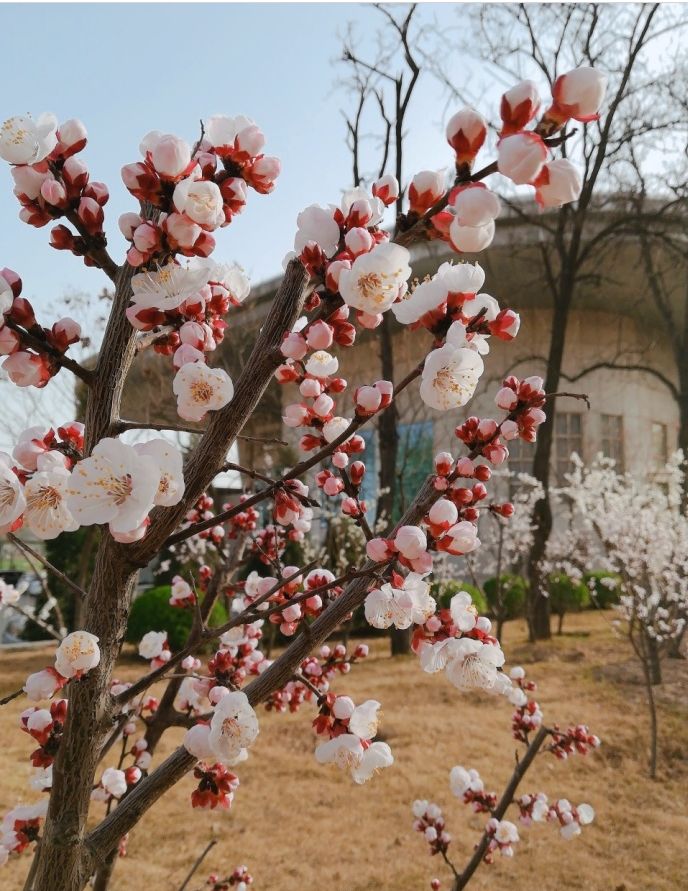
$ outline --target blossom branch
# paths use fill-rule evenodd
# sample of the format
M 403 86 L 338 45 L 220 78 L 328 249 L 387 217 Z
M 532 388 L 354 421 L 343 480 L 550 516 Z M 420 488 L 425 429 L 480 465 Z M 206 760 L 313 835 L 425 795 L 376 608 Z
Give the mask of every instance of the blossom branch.
M 22 345 L 47 356 L 58 365 L 67 369 L 89 386 L 91 386 L 93 379 L 93 372 L 85 368 L 67 355 L 48 343 L 46 339 L 28 331 L 15 322 L 10 316 L 4 316 L 4 324 L 18 335 Z
M 514 795 L 520 783 L 532 764 L 544 741 L 550 733 L 549 729 L 543 726 L 539 730 L 529 745 L 522 759 L 518 761 L 511 777 L 496 807 L 492 812 L 492 816 L 497 820 L 501 820 L 514 799 Z M 462 891 L 466 886 L 481 863 L 488 848 L 490 837 L 489 832 L 484 832 L 471 858 L 463 871 L 456 879 L 452 887 L 452 891 Z
M 13 533 L 9 532 L 6 537 L 18 548 L 37 560 L 48 570 L 52 573 L 82 599 L 86 597 L 86 592 L 75 583 L 64 573 L 56 567 L 42 555 L 25 542 L 19 538 Z

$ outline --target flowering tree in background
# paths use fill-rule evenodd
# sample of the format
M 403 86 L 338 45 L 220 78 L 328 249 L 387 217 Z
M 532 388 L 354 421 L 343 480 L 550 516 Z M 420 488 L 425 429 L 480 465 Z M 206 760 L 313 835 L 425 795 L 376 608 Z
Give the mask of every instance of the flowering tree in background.
M 501 641 L 504 622 L 510 617 L 508 586 L 512 583 L 507 574 L 516 572 L 524 560 L 532 543 L 534 528 L 533 512 L 536 503 L 542 496 L 542 488 L 537 480 L 527 474 L 499 474 L 514 490 L 511 501 L 502 504 L 500 510 L 492 510 L 482 519 L 481 548 L 465 557 L 473 583 L 480 589 L 496 621 L 496 638 Z M 493 586 L 490 592 L 486 592 L 486 583 L 480 584 L 480 578 L 486 578 Z M 512 390 L 500 396 L 510 402 Z
M 514 845 L 520 841 L 517 824 L 504 818 L 511 807 L 518 811 L 518 822 L 527 827 L 534 822 L 549 822 L 558 824 L 562 838 L 569 840 L 580 834 L 583 826 L 590 824 L 595 816 L 594 810 L 587 802 L 574 806 L 566 799 L 551 801 L 543 791 L 516 795 L 521 783 L 539 754 L 549 753 L 560 760 L 566 760 L 570 754 L 586 754 L 600 745 L 600 740 L 584 725 L 571 726 L 564 730 L 556 725 L 550 728 L 543 724 L 543 714 L 538 703 L 527 695 L 536 690 L 536 684 L 525 679 L 525 670 L 517 665 L 509 673 L 500 675 L 500 682 L 509 701 L 516 709 L 512 717 L 513 739 L 527 747 L 521 758 L 516 754 L 516 766 L 501 796 L 487 790 L 478 770 L 457 765 L 449 773 L 449 786 L 451 793 L 478 814 L 485 814 L 487 819 L 484 831 L 465 867 L 460 871 L 447 853 L 453 837 L 447 832 L 442 809 L 436 804 L 423 799 L 413 802 L 414 829 L 423 834 L 431 855 L 440 854 L 453 874 L 452 891 L 459 891 L 466 887 L 481 864 L 491 864 L 495 855 L 510 857 L 514 855 Z M 436 878 L 431 881 L 432 891 L 438 891 L 442 883 Z
M 377 739 L 379 703 L 331 693 L 331 681 L 366 655 L 366 648 L 329 647 L 325 640 L 364 602 L 371 625 L 414 627 L 413 646 L 424 671 L 444 671 L 454 686 L 513 694 L 490 623 L 462 596 L 438 612 L 426 580 L 436 552 L 464 555 L 479 547 L 476 523 L 482 509 L 505 510 L 487 497 L 492 467 L 507 459 L 510 439 L 535 440 L 547 398 L 539 378 L 506 378 L 498 398 L 499 418 L 458 418 L 456 454 L 442 453 L 397 525 L 379 538 L 371 532 L 359 491 L 366 471 L 360 429 L 410 387 L 435 411 L 455 411 L 470 401 L 482 372 L 486 338 L 512 339 L 518 333 L 519 317 L 482 290 L 485 276 L 478 264 L 444 263 L 432 278 L 409 289 L 410 245 L 441 238 L 460 253 L 489 247 L 501 204 L 483 180 L 496 173 L 528 188 L 547 206 L 576 198 L 580 179 L 570 162 L 550 158 L 569 120 L 593 118 L 603 98 L 605 78 L 589 67 L 558 78 L 551 103 L 532 130 L 541 103 L 532 84 L 518 84 L 504 97 L 498 158 L 480 169 L 474 166 L 488 129 L 478 111 L 463 108 L 448 121 L 447 138 L 456 159 L 452 183 L 427 170 L 415 176 L 393 233 L 383 228 L 385 208 L 398 200 L 398 182 L 385 175 L 371 188 L 346 191 L 339 206 L 309 206 L 298 217 L 293 253 L 247 364 L 235 380 L 206 361 L 227 330 L 225 316 L 248 296 L 249 284 L 241 268 L 212 260 L 216 233 L 242 211 L 251 193 L 270 194 L 280 170 L 279 161 L 264 154 L 265 137 L 253 120 L 218 115 L 205 120 L 197 144 L 153 130 L 141 142 L 141 160 L 126 164 L 121 176 L 140 207 L 118 221 L 130 247 L 121 266 L 108 253 L 104 224 L 109 188 L 93 180 L 81 155 L 88 138 L 83 124 L 45 115 L 12 117 L 0 127 L 0 156 L 10 163 L 23 221 L 38 228 L 54 222 L 50 244 L 103 271 L 114 283 L 114 299 L 97 362 L 87 369 L 68 355 L 80 336 L 79 323 L 67 317 L 47 327 L 39 323 L 17 273 L 3 268 L 0 277 L 2 367 L 17 386 L 45 387 L 63 369 L 80 378 L 87 390 L 84 423 L 29 431 L 0 463 L 0 531 L 12 535 L 23 524 L 44 540 L 79 527 L 96 526 L 100 536 L 93 572 L 83 597 L 83 625 L 61 639 L 52 665 L 35 670 L 18 693 L 37 703 L 23 711 L 20 727 L 39 744 L 31 757 L 41 795 L 4 815 L 2 859 L 36 845 L 26 889 L 61 891 L 106 887 L 128 834 L 167 789 L 192 772 L 197 784 L 190 801 L 195 808 L 228 808 L 240 784 L 236 773 L 259 733 L 258 707 L 296 711 L 305 701 L 316 707 L 317 762 L 334 763 L 359 784 L 394 762 L 389 745 Z M 171 604 L 194 615 L 186 644 L 172 651 L 164 627 L 145 634 L 138 649 L 148 668 L 135 683 L 120 683 L 115 673 L 139 571 L 161 552 L 201 537 L 215 540 L 213 561 L 174 581 Z M 130 446 L 121 435 L 150 425 L 120 416 L 122 394 L 135 353 L 150 348 L 169 356 L 172 388 L 181 420 L 203 425 L 201 438 L 186 459 L 159 435 Z M 353 390 L 338 374 L 337 348 L 350 347 L 362 329 L 375 329 L 389 310 L 403 323 L 428 332 L 426 358 L 401 381 L 359 381 Z M 276 478 L 228 461 L 228 454 L 273 376 L 294 395 L 284 414 L 289 425 L 302 429 L 302 460 Z M 303 477 L 313 469 L 317 486 L 362 527 L 368 558 L 337 576 L 323 565 L 287 566 L 284 549 L 309 531 L 315 502 Z M 216 475 L 231 465 L 254 489 L 218 511 L 206 492 Z M 258 647 L 266 619 L 292 639 L 278 659 L 268 660 Z M 184 744 L 156 765 L 156 744 L 171 725 L 187 728 Z M 211 610 L 219 597 L 232 597 L 232 616 L 221 625 L 211 624 Z M 266 568 L 239 582 L 236 574 L 248 552 Z M 219 648 L 204 662 L 197 653 L 211 641 Z M 150 695 L 151 684 L 165 681 L 161 697 Z
M 683 486 L 683 454 L 678 451 L 657 479 L 641 480 L 615 470 L 613 460 L 601 458 L 587 468 L 578 458 L 561 494 L 572 504 L 571 525 L 575 531 L 567 543 L 582 553 L 597 553 L 619 581 L 619 605 L 620 624 L 641 664 L 647 692 L 651 724 L 650 747 L 650 775 L 655 778 L 657 762 L 657 720 L 653 686 L 661 682 L 661 660 L 676 637 L 680 636 L 688 619 L 688 520 L 682 508 Z

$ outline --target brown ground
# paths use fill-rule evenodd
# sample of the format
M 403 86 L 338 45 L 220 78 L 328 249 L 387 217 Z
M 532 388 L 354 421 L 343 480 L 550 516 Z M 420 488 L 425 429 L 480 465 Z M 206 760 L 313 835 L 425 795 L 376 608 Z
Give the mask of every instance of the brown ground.
M 448 793 L 448 770 L 457 763 L 478 768 L 490 787 L 499 788 L 510 773 L 514 748 L 509 729 L 510 707 L 487 696 L 460 694 L 440 676 L 424 676 L 413 658 L 389 660 L 383 647 L 335 686 L 357 699 L 378 698 L 384 709 L 382 729 L 395 754 L 396 764 L 363 787 L 356 787 L 334 767 L 318 767 L 313 757 L 309 707 L 294 715 L 261 715 L 261 734 L 248 762 L 240 767 L 241 785 L 231 811 L 218 814 L 190 809 L 191 780 L 183 781 L 149 814 L 130 837 L 128 857 L 117 864 L 113 891 L 177 891 L 192 861 L 212 836 L 219 841 L 190 888 L 196 889 L 211 869 L 228 870 L 245 861 L 254 875 L 256 891 L 422 891 L 434 875 L 447 879 L 445 865 L 428 855 L 422 838 L 411 830 L 410 801 L 427 796 L 443 806 L 457 864 L 467 859 L 484 823 Z M 660 696 L 661 761 L 659 782 L 646 779 L 646 714 L 643 696 L 624 642 L 612 636 L 609 615 L 588 613 L 567 619 L 568 635 L 530 650 L 521 624 L 508 625 L 505 646 L 510 664 L 523 663 L 540 686 L 538 697 L 549 722 L 585 722 L 603 738 L 603 747 L 594 755 L 561 763 L 548 756 L 538 760 L 523 788 L 594 805 L 598 818 L 578 839 L 566 843 L 551 824 L 524 829 L 514 858 L 480 869 L 470 888 L 519 891 L 679 891 L 688 887 L 683 850 L 688 831 L 688 737 L 686 691 L 688 672 L 686 663 L 666 663 L 669 695 Z M 14 727 L 25 702 L 18 700 L 3 709 L 0 738 L 3 754 L 0 814 L 25 794 L 31 740 Z M 2 655 L 2 692 L 16 688 L 35 663 L 36 653 Z M 21 888 L 29 858 L 22 856 L 0 872 L 0 887 L 9 891 Z M 180 740 L 173 731 L 165 741 L 165 754 Z M 128 664 L 121 675 L 134 671 Z

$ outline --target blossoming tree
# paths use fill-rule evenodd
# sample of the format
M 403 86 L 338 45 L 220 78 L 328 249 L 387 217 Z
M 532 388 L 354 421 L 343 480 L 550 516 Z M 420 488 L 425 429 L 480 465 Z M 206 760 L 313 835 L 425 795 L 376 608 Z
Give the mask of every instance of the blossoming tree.
M 76 891 L 90 882 L 105 889 L 128 833 L 170 787 L 192 772 L 198 782 L 190 803 L 199 808 L 229 807 L 240 780 L 232 769 L 245 758 L 259 731 L 258 707 L 296 710 L 304 701 L 316 705 L 317 761 L 335 763 L 360 784 L 394 762 L 389 745 L 376 739 L 379 703 L 333 694 L 329 683 L 367 653 L 326 645 L 327 637 L 362 603 L 373 626 L 414 626 L 414 648 L 425 671 L 444 671 L 454 686 L 510 693 L 504 655 L 485 618 L 461 595 L 450 610 L 437 611 L 427 580 L 435 553 L 465 554 L 477 549 L 476 521 L 482 510 L 510 512 L 487 497 L 492 464 L 504 462 L 512 438 L 534 442 L 547 398 L 539 378 L 506 378 L 498 398 L 499 418 L 457 418 L 457 450 L 441 453 L 401 520 L 381 538 L 371 532 L 359 491 L 366 471 L 360 429 L 410 387 L 436 412 L 456 411 L 470 400 L 481 375 L 489 336 L 510 340 L 518 333 L 518 315 L 481 290 L 485 276 L 479 264 L 444 263 L 431 279 L 410 287 L 412 244 L 440 238 L 460 253 L 485 250 L 493 239 L 500 201 L 483 180 L 497 174 L 531 190 L 544 207 L 576 199 L 581 179 L 570 161 L 551 158 L 569 120 L 592 120 L 603 98 L 605 78 L 591 69 L 577 69 L 555 82 L 552 102 L 534 126 L 541 102 L 533 83 L 520 83 L 504 94 L 497 159 L 480 168 L 474 164 L 487 136 L 486 122 L 475 109 L 461 109 L 447 124 L 447 138 L 456 162 L 453 180 L 422 170 L 408 185 L 408 206 L 391 233 L 383 226 L 386 207 L 396 202 L 401 187 L 391 175 L 344 194 L 340 205 L 310 206 L 298 215 L 293 253 L 247 364 L 235 380 L 206 362 L 227 327 L 224 317 L 247 297 L 250 285 L 240 268 L 214 261 L 215 234 L 241 212 L 251 193 L 270 194 L 280 171 L 279 161 L 264 154 L 265 135 L 248 117 L 210 117 L 193 147 L 178 136 L 152 131 L 141 142 L 141 159 L 122 168 L 123 181 L 139 207 L 118 221 L 130 246 L 121 265 L 110 256 L 104 227 L 109 188 L 93 180 L 81 155 L 88 137 L 80 121 L 59 122 L 51 115 L 12 117 L 0 127 L 0 156 L 10 164 L 22 221 L 39 228 L 52 223 L 50 243 L 104 272 L 114 282 L 114 299 L 97 362 L 87 369 L 68 355 L 81 330 L 72 318 L 40 325 L 15 271 L 0 272 L 0 345 L 4 369 L 16 386 L 44 387 L 60 372 L 75 374 L 87 389 L 84 423 L 29 431 L 0 463 L 0 531 L 13 535 L 22 524 L 45 540 L 82 526 L 98 526 L 100 536 L 94 571 L 83 597 L 83 626 L 61 639 L 52 665 L 32 673 L 19 693 L 35 703 L 22 713 L 21 728 L 36 740 L 38 801 L 17 806 L 4 817 L 1 853 L 4 860 L 36 844 L 26 889 Z M 139 571 L 164 549 L 205 536 L 219 539 L 227 539 L 197 579 L 175 579 L 171 603 L 195 616 L 186 645 L 172 653 L 163 627 L 145 635 L 138 652 L 151 666 L 137 682 L 119 683 L 115 672 Z M 287 425 L 303 429 L 302 460 L 275 479 L 234 463 L 255 491 L 215 512 L 206 493 L 273 376 L 294 396 L 284 413 Z M 169 356 L 179 418 L 204 425 L 201 438 L 186 460 L 159 435 L 130 446 L 121 434 L 148 425 L 120 417 L 122 394 L 135 353 L 150 348 Z M 361 329 L 376 329 L 386 312 L 428 334 L 426 359 L 402 380 L 360 381 L 347 404 L 348 383 L 339 376 L 336 349 L 350 347 Z M 306 480 L 313 469 L 317 487 L 360 525 L 367 539 L 367 559 L 337 577 L 325 566 L 285 566 L 282 556 L 289 539 L 307 534 L 315 501 Z M 267 660 L 258 645 L 266 619 L 293 639 L 277 659 Z M 167 727 L 186 726 L 185 743 L 157 764 L 155 748 Z M 271 574 L 234 578 L 246 550 L 258 555 Z M 219 628 L 209 624 L 213 604 L 229 591 L 234 599 L 231 618 Z M 206 663 L 196 654 L 212 640 L 218 649 Z M 259 529 L 258 504 L 267 506 L 270 520 Z M 157 682 L 165 682 L 160 698 L 148 691 Z M 119 761 L 110 754 L 121 739 Z
M 649 773 L 655 778 L 657 765 L 657 719 L 653 687 L 662 682 L 661 661 L 675 639 L 680 637 L 688 620 L 688 520 L 682 506 L 684 480 L 683 455 L 679 450 L 660 473 L 660 478 L 639 479 L 616 470 L 612 460 L 600 457 L 588 467 L 577 456 L 566 486 L 558 494 L 571 503 L 570 526 L 574 533 L 568 535 L 567 547 L 575 540 L 580 551 L 599 555 L 617 583 L 619 623 L 641 665 L 647 695 L 650 719 Z M 566 567 L 567 563 L 561 552 L 555 556 L 554 565 Z

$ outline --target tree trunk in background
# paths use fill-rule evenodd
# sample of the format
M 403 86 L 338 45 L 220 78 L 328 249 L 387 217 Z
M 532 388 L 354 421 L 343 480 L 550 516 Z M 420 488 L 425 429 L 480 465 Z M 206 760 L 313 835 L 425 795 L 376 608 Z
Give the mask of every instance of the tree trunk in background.
M 389 524 L 393 515 L 395 496 L 397 488 L 397 456 L 399 439 L 398 426 L 398 412 L 394 402 L 388 410 L 380 415 L 378 423 L 378 448 L 380 464 L 379 475 L 379 485 L 380 493 L 377 504 L 376 515 L 376 524 L 383 516 Z M 382 379 L 393 381 L 395 377 L 394 370 L 394 352 L 390 313 L 385 313 L 379 329 L 380 354 Z M 410 652 L 410 631 L 392 628 L 390 632 L 391 655 L 402 655 Z
M 678 401 L 679 419 L 679 424 L 677 446 L 683 453 L 682 471 L 684 475 L 681 493 L 681 509 L 684 514 L 688 511 L 688 353 L 683 349 L 676 357 L 679 375 L 679 397 Z M 670 642 L 667 654 L 669 658 L 680 659 L 686 658 L 682 648 L 688 626 L 688 621 L 682 631 Z M 688 324 L 688 317 L 685 323 Z M 686 309 L 688 315 L 688 305 Z
M 532 546 L 529 554 L 527 567 L 529 584 L 527 606 L 527 616 L 530 640 L 547 639 L 551 636 L 550 621 L 550 606 L 540 566 L 552 528 L 553 522 L 549 489 L 552 455 L 554 443 L 555 400 L 550 400 L 546 405 L 547 420 L 539 427 L 533 466 L 533 476 L 543 485 L 544 497 L 535 504 L 533 519 L 535 527 Z M 560 381 L 570 300 L 565 298 L 556 302 L 554 309 L 552 331 L 544 386 L 547 393 L 557 392 Z
M 645 636 L 645 648 L 647 655 L 648 671 L 651 684 L 656 686 L 662 683 L 662 675 L 659 648 L 656 640 L 648 635 Z

